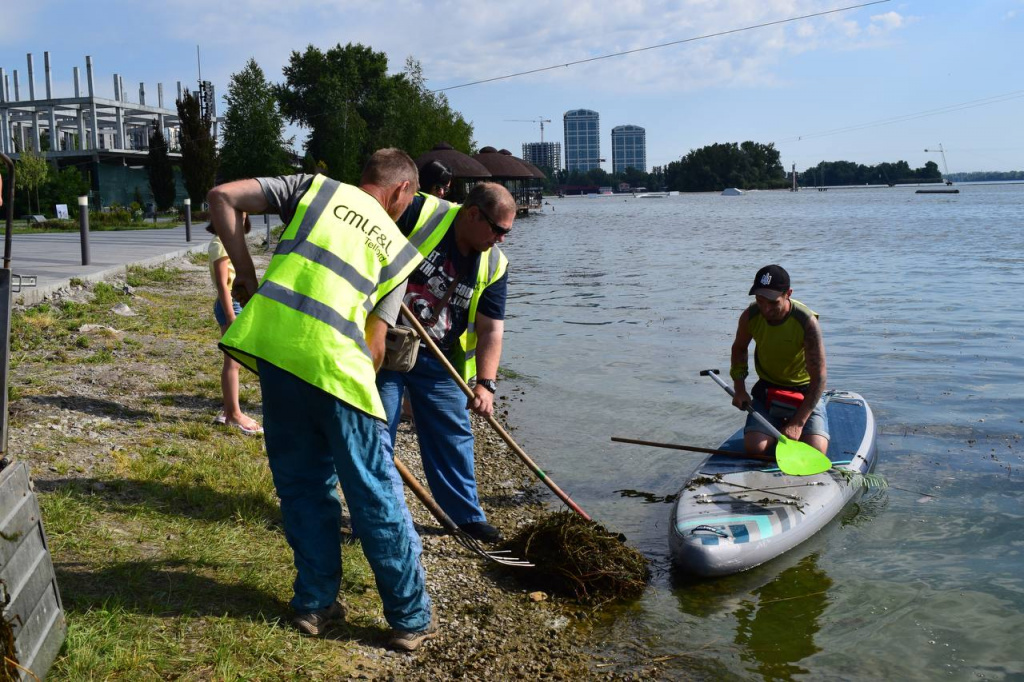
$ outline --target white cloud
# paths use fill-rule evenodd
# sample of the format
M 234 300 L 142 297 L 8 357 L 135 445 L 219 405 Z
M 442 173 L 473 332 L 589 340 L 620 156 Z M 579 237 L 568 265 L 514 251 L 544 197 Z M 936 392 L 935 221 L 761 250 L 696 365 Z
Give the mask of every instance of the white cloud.
M 875 35 L 877 35 L 898 29 L 904 26 L 906 22 L 903 16 L 896 12 L 892 11 L 887 13 L 879 15 L 875 15 L 870 18 L 869 32 Z

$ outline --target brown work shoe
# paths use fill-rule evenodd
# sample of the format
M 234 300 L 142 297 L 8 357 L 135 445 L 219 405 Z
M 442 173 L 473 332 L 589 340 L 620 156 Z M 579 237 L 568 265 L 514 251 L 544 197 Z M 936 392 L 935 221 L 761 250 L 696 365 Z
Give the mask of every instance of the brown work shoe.
M 347 607 L 338 600 L 327 607 L 310 613 L 297 614 L 293 617 L 292 624 L 300 631 L 306 634 L 317 637 L 321 636 L 334 625 L 344 621 L 347 615 Z
M 438 629 L 438 624 L 436 610 L 432 615 L 430 622 L 426 629 L 414 632 L 399 630 L 393 630 L 388 645 L 392 649 L 410 652 L 417 650 L 426 640 L 436 637 Z

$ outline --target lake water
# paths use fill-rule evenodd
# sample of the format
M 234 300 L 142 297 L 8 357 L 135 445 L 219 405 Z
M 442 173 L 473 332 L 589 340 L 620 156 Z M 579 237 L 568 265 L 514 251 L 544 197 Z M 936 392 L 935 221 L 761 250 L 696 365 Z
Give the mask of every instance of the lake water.
M 907 188 L 748 193 L 738 198 L 704 194 L 652 199 L 626 197 L 552 198 L 542 214 L 519 220 L 505 248 L 512 265 L 503 366 L 520 374 L 518 389 L 505 380 L 516 437 L 541 467 L 593 517 L 623 533 L 654 562 L 655 580 L 641 601 L 616 611 L 602 627 L 622 671 L 659 656 L 669 678 L 688 671 L 721 679 L 1024 679 L 1024 507 L 1022 501 L 1024 394 L 1021 289 L 1024 282 L 1024 185 L 964 185 L 959 195 L 917 195 Z M 702 456 L 609 442 L 612 435 L 714 448 L 743 421 L 726 394 L 698 371 L 729 366 L 729 348 L 756 269 L 775 261 L 790 271 L 795 297 L 820 313 L 827 354 L 829 387 L 857 391 L 869 400 L 879 425 L 879 469 L 894 488 L 869 494 L 807 544 L 755 570 L 725 579 L 687 584 L 672 572 L 666 543 L 670 505 L 660 499 L 675 493 Z

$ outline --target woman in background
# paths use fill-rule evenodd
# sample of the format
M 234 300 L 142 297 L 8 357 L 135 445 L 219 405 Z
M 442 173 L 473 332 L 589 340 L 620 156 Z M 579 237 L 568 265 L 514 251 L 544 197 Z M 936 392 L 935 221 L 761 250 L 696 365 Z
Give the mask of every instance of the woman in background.
M 217 297 L 214 307 L 214 314 L 223 335 L 241 311 L 241 305 L 230 295 L 235 275 L 235 270 L 224 247 L 215 232 L 213 226 L 208 224 L 206 230 L 215 234 L 208 247 L 209 263 L 212 280 L 217 290 Z M 223 409 L 213 423 L 236 427 L 247 435 L 259 435 L 264 432 L 260 424 L 242 412 L 239 401 L 239 373 L 240 365 L 224 353 L 221 381 Z M 244 224 L 244 230 L 247 235 L 252 227 L 247 215 Z

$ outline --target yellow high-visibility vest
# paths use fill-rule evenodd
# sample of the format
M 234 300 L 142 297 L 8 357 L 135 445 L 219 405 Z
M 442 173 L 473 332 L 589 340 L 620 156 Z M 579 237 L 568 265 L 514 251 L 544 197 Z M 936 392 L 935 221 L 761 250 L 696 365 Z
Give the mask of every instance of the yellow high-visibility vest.
M 329 393 L 348 404 L 381 420 L 386 416 L 376 387 L 374 367 L 364 333 L 366 318 L 380 298 L 406 279 L 423 258 L 411 245 L 376 199 L 358 188 L 316 174 L 308 191 L 304 194 L 269 265 L 259 288 L 221 340 L 220 347 L 248 368 L 256 371 L 256 358 L 262 359 Z

